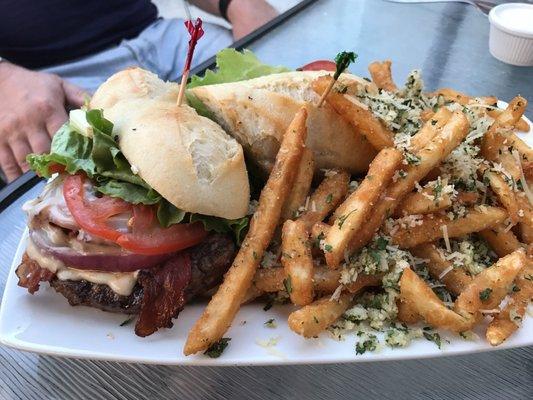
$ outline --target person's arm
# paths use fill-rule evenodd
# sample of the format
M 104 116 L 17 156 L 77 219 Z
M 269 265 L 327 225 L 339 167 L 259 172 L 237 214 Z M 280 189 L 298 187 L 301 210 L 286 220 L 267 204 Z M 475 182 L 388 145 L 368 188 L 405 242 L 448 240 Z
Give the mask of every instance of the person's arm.
M 80 107 L 84 101 L 84 94 L 83 90 L 63 80 L 59 76 L 28 70 L 3 60 L 0 64 L 0 166 L 8 181 L 12 181 L 28 169 L 25 156 L 30 153 L 42 153 L 49 150 L 51 138 L 57 130 L 67 119 L 66 107 Z
M 229 21 L 232 25 L 233 33 L 234 38 L 237 40 L 263 25 L 278 15 L 277 11 L 265 0 L 232 0 L 229 5 L 227 11 L 227 16 Z M 199 7 L 205 11 L 215 15 L 220 16 L 219 7 L 219 0 L 190 0 L 191 3 Z

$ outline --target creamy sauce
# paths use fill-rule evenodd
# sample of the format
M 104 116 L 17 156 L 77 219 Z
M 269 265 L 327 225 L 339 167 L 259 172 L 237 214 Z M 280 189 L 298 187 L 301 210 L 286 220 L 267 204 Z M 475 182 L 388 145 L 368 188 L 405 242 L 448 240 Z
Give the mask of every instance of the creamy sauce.
M 85 280 L 92 283 L 99 284 L 103 284 L 109 286 L 113 291 L 119 295 L 127 296 L 131 294 L 137 281 L 138 271 L 125 273 L 121 273 L 103 272 L 80 270 L 72 268 L 66 267 L 64 263 L 48 255 L 43 255 L 40 251 L 29 238 L 26 251 L 29 258 L 37 262 L 41 267 L 49 270 L 55 273 L 60 280 L 71 280 L 76 281 Z

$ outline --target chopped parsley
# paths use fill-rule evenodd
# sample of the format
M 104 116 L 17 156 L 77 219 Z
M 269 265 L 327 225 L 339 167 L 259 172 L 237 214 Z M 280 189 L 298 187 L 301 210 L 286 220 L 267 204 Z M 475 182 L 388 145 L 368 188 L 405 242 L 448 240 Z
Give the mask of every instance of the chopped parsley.
M 424 328 L 423 336 L 429 341 L 431 341 L 435 343 L 439 349 L 441 349 L 442 343 L 441 337 L 440 337 L 439 333 L 435 332 L 431 333 L 426 330 L 426 328 Z
M 404 156 L 406 161 L 409 165 L 419 165 L 421 160 L 420 157 L 408 152 L 405 152 Z
M 292 292 L 292 284 L 291 277 L 289 274 L 286 279 L 283 280 L 283 284 L 288 294 L 291 294 Z
M 326 198 L 326 202 L 327 204 L 331 204 L 333 199 L 333 194 L 331 193 L 329 194 L 328 194 Z
M 479 292 L 479 297 L 482 302 L 483 300 L 483 302 L 488 300 L 492 292 L 492 290 L 491 288 L 487 288 Z
M 125 326 L 131 323 L 135 318 L 135 316 L 132 316 L 125 320 L 120 324 L 121 328 L 123 326 Z
M 271 318 L 265 322 L 264 325 L 269 328 L 277 328 L 277 325 L 274 318 Z
M 520 292 L 521 290 L 519 286 L 513 283 L 511 287 L 511 292 Z
M 327 244 L 324 246 L 324 250 L 328 252 L 331 252 L 333 248 L 330 244 Z
M 362 340 L 356 343 L 356 355 L 361 355 L 365 353 L 367 351 L 375 351 L 377 347 L 378 341 L 376 335 L 371 334 L 364 340 Z
M 211 358 L 216 358 L 220 357 L 228 345 L 231 338 L 221 338 L 220 340 L 212 344 L 204 353 L 206 355 Z
M 387 247 L 389 243 L 389 241 L 385 238 L 381 236 L 379 236 L 376 241 L 376 248 L 379 250 L 386 250 Z
M 355 209 L 348 213 L 339 217 L 339 220 L 338 225 L 339 229 L 341 229 L 345 221 L 349 216 L 351 214 L 357 210 Z

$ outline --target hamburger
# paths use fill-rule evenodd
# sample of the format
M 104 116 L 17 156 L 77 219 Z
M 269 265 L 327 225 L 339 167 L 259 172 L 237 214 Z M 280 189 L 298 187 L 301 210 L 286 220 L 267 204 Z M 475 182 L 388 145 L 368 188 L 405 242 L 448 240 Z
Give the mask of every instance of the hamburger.
M 38 290 L 41 282 L 46 282 L 73 305 L 83 305 L 107 311 L 138 315 L 134 332 L 140 336 L 147 336 L 164 327 L 169 327 L 187 302 L 215 287 L 232 262 L 238 238 L 246 226 L 250 192 L 242 147 L 216 123 L 200 115 L 188 105 L 176 106 L 179 85 L 162 81 L 155 75 L 137 67 L 114 74 L 97 90 L 86 109 L 70 111 L 70 119 L 54 136 L 49 154 L 28 156 L 32 170 L 49 179 L 43 193 L 23 206 L 28 215 L 29 236 L 25 254 L 16 272 L 21 286 L 33 294 Z

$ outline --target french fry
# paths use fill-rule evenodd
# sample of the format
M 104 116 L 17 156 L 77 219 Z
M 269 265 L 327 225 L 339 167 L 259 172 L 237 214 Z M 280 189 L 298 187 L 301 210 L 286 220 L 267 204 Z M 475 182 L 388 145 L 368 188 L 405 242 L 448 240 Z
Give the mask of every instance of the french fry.
M 517 163 L 514 157 L 508 149 L 504 146 L 505 147 L 501 148 L 498 156 L 495 161 L 501 164 L 504 170 L 517 182 L 520 178 L 520 167 Z
M 300 162 L 294 183 L 287 200 L 283 207 L 281 219 L 283 221 L 294 218 L 298 210 L 304 203 L 310 191 L 314 170 L 314 159 L 312 150 L 305 148 Z
M 256 273 L 254 279 L 254 286 L 261 291 L 265 293 L 270 293 L 285 290 L 284 281 L 288 277 L 284 268 L 277 267 L 271 268 L 259 268 Z M 321 293 L 333 293 L 339 285 L 340 271 L 331 270 L 325 266 L 315 266 L 313 272 L 314 291 Z
M 463 269 L 457 268 L 453 268 L 453 264 L 444 258 L 434 244 L 430 243 L 426 243 L 415 247 L 410 251 L 417 257 L 428 260 L 427 264 L 430 275 L 435 279 L 440 281 L 445 284 L 448 290 L 455 295 L 459 295 L 472 281 L 472 277 L 466 273 Z
M 521 241 L 526 244 L 529 245 L 533 243 L 533 227 L 529 225 L 524 224 L 520 224 L 519 226 Z
M 436 137 L 417 153 L 419 160 L 418 164 L 407 166 L 405 176 L 390 185 L 382 201 L 372 210 L 372 214 L 361 230 L 357 237 L 352 244 L 353 251 L 357 250 L 368 243 L 382 224 L 386 217 L 392 214 L 397 206 L 407 194 L 413 191 L 415 184 L 423 179 L 431 170 L 442 162 L 455 147 L 457 147 L 468 133 L 469 123 L 463 113 L 459 112 L 455 112 L 443 129 L 441 134 Z
M 416 135 L 412 137 L 410 144 L 410 148 L 414 151 L 418 151 L 427 145 L 435 136 L 439 134 L 450 119 L 453 113 L 445 107 L 441 107 L 422 127 Z
M 516 122 L 515 127 L 517 131 L 522 132 L 528 132 L 530 131 L 530 127 L 527 121 L 522 117 L 519 121 Z
M 524 249 L 520 249 L 498 260 L 495 264 L 476 275 L 472 281 L 458 297 L 454 305 L 454 311 L 466 318 L 480 320 L 482 311 L 495 309 L 507 294 L 509 288 L 518 274 L 526 266 L 526 258 Z
M 269 293 L 281 291 L 285 289 L 284 280 L 288 277 L 284 269 L 285 268 L 276 267 L 272 268 L 259 268 L 256 273 L 254 279 L 254 287 L 262 293 Z M 331 269 L 325 266 L 315 266 L 313 272 L 313 280 L 315 292 L 326 294 L 331 294 L 339 287 L 340 271 Z M 346 285 L 345 289 L 350 292 L 356 293 L 363 287 L 379 286 L 382 282 L 383 274 L 370 275 L 360 274 L 355 282 Z
M 415 312 L 415 308 L 414 304 L 406 299 L 401 298 L 396 301 L 398 310 L 397 319 L 401 322 L 408 324 L 414 324 L 420 321 L 420 316 Z
M 441 88 L 431 94 L 433 96 L 442 96 L 445 100 L 458 103 L 462 105 L 466 105 L 471 102 L 471 97 L 465 94 L 450 88 Z
M 443 96 L 445 100 L 455 102 L 464 105 L 475 103 L 476 98 L 470 96 L 450 88 L 442 88 L 431 94 L 434 96 Z M 486 97 L 479 97 L 476 99 L 480 100 L 482 104 L 489 105 L 495 105 L 498 100 L 496 97 L 492 96 Z
M 255 287 L 256 287 L 261 291 L 267 293 L 280 291 L 284 290 L 284 286 L 283 281 L 287 278 L 286 272 L 283 267 L 273 267 L 271 268 L 258 268 L 255 274 L 253 282 Z
M 485 229 L 490 228 L 503 222 L 507 217 L 507 211 L 501 208 L 488 206 L 479 206 L 468 210 L 465 216 L 454 220 L 449 220 L 447 216 L 441 216 L 429 215 L 421 217 L 421 223 L 413 227 L 404 228 L 400 228 L 392 234 L 392 243 L 397 245 L 402 248 L 411 248 L 423 243 L 432 242 L 441 238 L 446 238 L 459 237 L 474 232 L 478 232 Z
M 407 195 L 395 210 L 393 214 L 394 217 L 398 218 L 410 215 L 431 214 L 444 209 L 451 207 L 452 203 L 452 198 L 450 194 L 442 194 L 437 202 L 426 195 L 431 195 L 431 188 L 422 190 L 422 192 L 415 192 Z
M 346 290 L 352 293 L 356 293 L 360 292 L 363 288 L 370 287 L 379 286 L 382 284 L 383 274 L 367 275 L 363 274 L 359 274 L 355 282 L 350 283 L 345 286 Z
M 323 222 L 318 222 L 313 225 L 313 226 L 311 230 L 311 237 L 315 240 L 323 240 L 327 235 L 331 227 L 331 226 Z
M 384 126 L 382 122 L 363 104 L 357 101 L 354 96 L 341 94 L 333 90 L 327 95 L 326 100 L 340 116 L 353 126 L 358 132 L 365 136 L 374 148 L 379 151 L 384 148 L 393 146 L 394 145 L 392 132 Z M 322 95 L 327 88 L 332 78 L 329 76 L 323 76 L 312 82 L 312 88 L 318 95 Z
M 431 109 L 426 109 L 421 112 L 420 117 L 423 122 L 426 122 L 433 118 L 433 117 L 435 114 L 435 112 Z
M 337 171 L 332 174 L 327 175 L 310 197 L 307 208 L 300 216 L 299 219 L 305 223 L 306 229 L 311 230 L 314 224 L 323 220 L 337 207 L 347 194 L 350 175 L 343 171 Z
M 392 75 L 391 68 L 391 64 L 392 64 L 390 60 L 386 60 L 382 62 L 375 62 L 371 63 L 368 67 L 372 80 L 377 86 L 379 88 L 386 90 L 390 92 L 396 92 L 398 89 L 393 80 Z
M 488 179 L 490 187 L 494 191 L 503 207 L 507 210 L 510 220 L 514 223 L 524 220 L 524 210 L 520 211 L 521 210 L 516 198 L 515 193 L 505 181 L 499 173 L 496 173 L 486 168 L 482 173 L 484 178 Z
M 402 310 L 403 318 L 416 318 L 417 315 L 428 324 L 434 327 L 445 329 L 455 332 L 461 332 L 469 330 L 474 320 L 466 318 L 447 308 L 444 304 L 426 283 L 414 272 L 410 268 L 406 268 L 403 272 L 400 281 L 400 300 L 403 304 L 402 307 L 407 307 Z
M 527 100 L 518 95 L 509 103 L 508 107 L 499 114 L 489 129 L 484 135 L 482 140 L 481 153 L 486 160 L 494 161 L 498 159 L 499 151 L 504 145 L 516 147 L 520 153 L 520 147 L 523 150 L 531 151 L 527 145 L 513 134 L 509 135 L 504 135 L 500 132 L 500 128 L 506 128 L 514 126 L 521 118 L 527 106 Z M 512 143 L 516 140 L 517 144 Z
M 510 218 L 513 223 L 520 223 L 520 227 L 523 237 L 523 241 L 529 243 L 531 235 L 530 234 L 533 230 L 533 209 L 529 201 L 526 197 L 525 192 L 517 192 L 510 188 L 501 175 L 490 170 L 486 169 L 483 174 L 484 177 L 489 180 L 490 187 L 498 197 L 498 199 L 502 205 L 506 208 Z
M 307 112 L 304 106 L 296 114 L 285 134 L 270 176 L 261 193 L 257 210 L 251 219 L 250 228 L 238 253 L 218 290 L 212 298 L 200 318 L 195 324 L 189 333 L 184 350 L 185 356 L 205 350 L 211 345 L 220 339 L 230 326 L 251 284 L 260 261 L 273 236 L 281 214 L 281 210 L 288 196 L 289 191 L 294 181 L 297 169 L 301 159 L 307 133 L 306 126 Z
M 504 225 L 500 224 L 488 229 L 483 230 L 479 232 L 480 236 L 484 238 L 492 249 L 499 257 L 503 257 L 521 248 L 522 246 L 512 231 L 506 228 Z
M 393 216 L 398 218 L 410 215 L 432 214 L 438 211 L 447 209 L 454 203 L 466 205 L 471 205 L 476 203 L 479 198 L 478 192 L 459 192 L 454 200 L 449 193 L 442 193 L 437 202 L 426 195 L 432 195 L 433 188 L 424 188 L 423 192 L 415 192 L 408 195 L 400 204 L 393 213 Z
M 245 304 L 249 303 L 253 301 L 264 294 L 264 292 L 258 288 L 255 284 L 252 284 L 247 291 L 241 304 Z
M 369 169 L 368 173 L 355 192 L 352 193 L 343 203 L 341 207 L 346 210 L 346 214 L 339 216 L 331 227 L 324 241 L 325 257 L 327 263 L 330 268 L 337 268 L 344 258 L 346 253 L 350 254 L 351 250 L 349 244 L 357 234 L 369 212 L 376 203 L 390 181 L 403 159 L 403 155 L 400 151 L 393 148 L 387 148 L 380 151 L 371 163 Z
M 520 132 L 527 132 L 530 130 L 528 122 L 522 117 L 521 119 L 517 121 L 514 125 L 514 128 Z M 495 109 L 491 110 L 488 110 L 487 113 L 490 116 L 495 119 L 496 119 L 500 116 L 499 115 L 504 111 L 500 109 Z
M 520 156 L 520 159 L 526 161 L 533 162 L 533 150 L 521 139 L 513 133 L 510 133 L 505 140 L 505 144 L 510 147 L 512 147 L 518 151 Z
M 459 204 L 468 205 L 476 204 L 479 199 L 479 196 L 477 192 L 469 192 L 459 191 L 456 200 Z
M 519 328 L 527 310 L 528 305 L 533 299 L 533 268 L 530 260 L 527 266 L 519 273 L 516 279 L 508 302 L 498 315 L 496 315 L 489 325 L 486 332 L 486 337 L 491 345 L 496 346 L 500 344 Z
M 342 293 L 337 301 L 331 300 L 329 296 L 324 297 L 290 314 L 288 320 L 288 325 L 292 331 L 307 338 L 319 336 L 318 335 L 336 321 L 350 306 L 355 295 L 351 293 Z
M 531 186 L 531 182 L 533 179 L 533 162 L 526 161 L 522 163 L 523 171 L 526 179 Z
M 288 219 L 283 225 L 282 234 L 282 243 L 281 247 L 282 251 L 281 262 L 291 283 L 289 295 L 293 304 L 303 306 L 312 302 L 314 297 L 313 272 L 313 260 L 311 254 L 311 247 L 309 239 L 309 235 L 304 222 L 300 220 L 293 221 Z
M 514 126 L 518 132 L 529 132 L 530 129 L 529 125 L 526 120 L 522 117 Z

